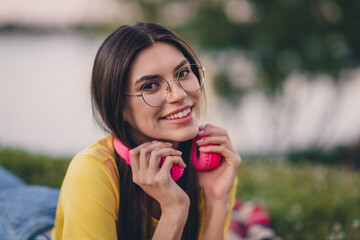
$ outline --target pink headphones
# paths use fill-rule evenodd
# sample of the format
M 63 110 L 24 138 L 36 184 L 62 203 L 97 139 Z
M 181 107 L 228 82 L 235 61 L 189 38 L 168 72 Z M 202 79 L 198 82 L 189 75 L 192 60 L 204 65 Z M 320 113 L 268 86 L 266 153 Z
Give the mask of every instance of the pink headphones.
M 206 137 L 200 137 L 202 138 L 196 137 L 198 138 L 193 139 L 192 143 L 191 154 L 191 158 L 194 166 L 196 170 L 201 171 L 210 170 L 216 168 L 220 163 L 221 158 L 221 154 L 217 153 L 207 153 L 199 152 L 199 159 L 197 156 L 197 148 L 196 141 Z M 125 160 L 128 165 L 130 165 L 130 160 L 129 153 L 130 149 L 123 144 L 118 138 L 114 138 L 114 148 L 117 153 Z M 173 165 L 170 171 L 170 173 L 174 181 L 177 181 L 182 175 L 185 170 L 177 165 Z M 165 157 L 163 157 L 159 166 L 160 168 L 165 160 Z

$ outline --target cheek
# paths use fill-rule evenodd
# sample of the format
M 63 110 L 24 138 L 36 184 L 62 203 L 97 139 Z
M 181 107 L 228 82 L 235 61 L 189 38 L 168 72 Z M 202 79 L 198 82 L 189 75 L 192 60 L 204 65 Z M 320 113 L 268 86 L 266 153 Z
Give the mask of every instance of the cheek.
M 200 112 L 200 111 L 202 104 L 202 99 L 203 97 L 202 92 L 197 92 L 199 93 L 195 93 L 192 95 L 192 99 L 193 97 L 195 104 L 196 102 L 196 109 L 194 109 L 198 112 Z
M 123 112 L 124 120 L 133 127 L 136 127 L 139 118 L 138 113 L 139 109 L 141 111 L 140 107 L 135 100 L 138 100 L 136 99 L 131 99 L 125 103 L 124 111 Z
M 145 104 L 129 104 L 125 111 L 124 110 L 124 115 L 125 121 L 126 121 L 133 127 L 139 130 L 144 129 L 151 127 L 151 128 L 155 127 L 157 120 L 157 111 L 154 111 L 154 109 L 150 107 Z

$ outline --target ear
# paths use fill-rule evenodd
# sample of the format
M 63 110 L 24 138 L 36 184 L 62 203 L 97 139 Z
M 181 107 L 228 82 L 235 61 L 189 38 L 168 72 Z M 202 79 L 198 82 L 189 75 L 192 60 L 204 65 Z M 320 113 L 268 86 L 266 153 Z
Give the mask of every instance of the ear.
M 132 122 L 130 121 L 131 117 L 131 109 L 128 104 L 125 104 L 123 107 L 123 111 L 122 113 L 123 117 L 123 121 L 126 122 Z
M 123 115 L 123 118 L 124 122 L 128 122 L 128 120 L 129 116 L 128 111 L 126 107 L 124 107 L 122 115 Z

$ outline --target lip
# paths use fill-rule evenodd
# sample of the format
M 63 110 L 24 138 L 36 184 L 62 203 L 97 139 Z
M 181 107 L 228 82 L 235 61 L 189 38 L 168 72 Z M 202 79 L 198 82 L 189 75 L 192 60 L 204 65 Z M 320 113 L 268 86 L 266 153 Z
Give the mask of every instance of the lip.
M 174 114 L 177 113 L 184 111 L 186 109 L 191 108 L 191 110 L 193 106 L 191 105 L 186 105 L 182 107 L 175 110 L 171 112 L 166 114 L 167 115 L 162 116 L 161 119 L 166 119 L 166 117 Z
M 193 118 L 193 111 L 191 110 L 190 114 L 185 117 L 169 120 L 165 118 L 160 119 L 168 123 L 175 124 L 175 125 L 179 125 L 184 124 L 190 122 Z
M 186 105 L 186 106 L 176 109 L 178 110 L 173 111 L 161 118 L 161 120 L 171 124 L 179 125 L 184 124 L 190 122 L 193 118 L 193 106 L 191 105 Z M 171 120 L 166 118 L 167 116 L 184 111 L 184 110 L 188 109 L 189 107 L 191 110 L 190 114 L 189 114 L 185 117 L 174 119 Z

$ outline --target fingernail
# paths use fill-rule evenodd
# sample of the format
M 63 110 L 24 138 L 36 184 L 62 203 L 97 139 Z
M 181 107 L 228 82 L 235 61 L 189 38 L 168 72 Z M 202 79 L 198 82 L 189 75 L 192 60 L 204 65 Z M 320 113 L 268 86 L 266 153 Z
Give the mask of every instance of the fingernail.
M 182 154 L 182 152 L 178 150 L 175 151 L 178 152 L 180 154 Z
M 171 146 L 172 146 L 172 144 L 168 142 L 165 142 L 166 145 Z
M 199 126 L 199 129 L 204 129 L 205 127 L 206 126 L 203 125 Z
M 158 141 L 157 140 L 153 140 L 153 141 L 150 142 L 152 143 L 157 143 Z
M 200 147 L 199 146 L 199 151 L 201 151 L 205 150 L 206 147 L 204 146 Z
M 200 143 L 204 141 L 204 139 L 200 139 L 195 142 Z
M 199 135 L 204 134 L 204 130 L 200 130 L 198 133 Z

